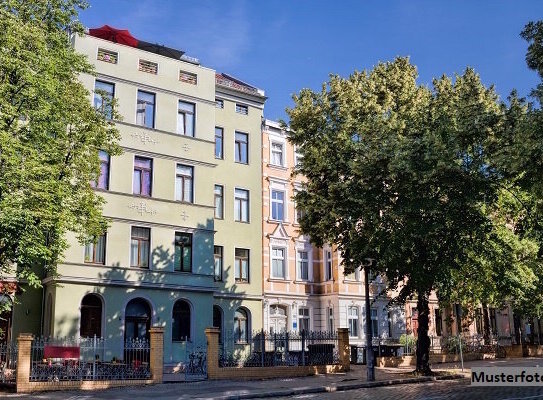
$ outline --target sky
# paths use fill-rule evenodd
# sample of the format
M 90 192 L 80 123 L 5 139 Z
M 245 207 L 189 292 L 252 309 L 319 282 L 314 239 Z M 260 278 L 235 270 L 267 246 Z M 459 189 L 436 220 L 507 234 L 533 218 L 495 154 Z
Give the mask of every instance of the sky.
M 537 74 L 526 67 L 525 58 L 527 44 L 519 35 L 525 24 L 543 18 L 543 0 L 492 1 L 478 0 L 391 0 L 387 1 L 367 0 L 289 0 L 222 0 L 88 0 L 91 7 L 81 12 L 80 19 L 86 27 L 92 28 L 108 24 L 117 28 L 128 29 L 136 38 L 183 50 L 187 55 L 199 58 L 202 65 L 234 76 L 265 91 L 267 98 L 263 115 L 270 120 L 289 120 L 284 108 L 293 106 L 292 95 L 305 88 L 319 91 L 332 73 L 347 77 L 354 71 L 370 70 L 379 62 L 390 61 L 399 56 L 409 56 L 412 64 L 417 66 L 420 84 L 431 85 L 432 78 L 447 75 L 461 74 L 467 66 L 473 67 L 487 86 L 493 84 L 502 99 L 506 99 L 513 88 L 525 97 L 539 81 Z

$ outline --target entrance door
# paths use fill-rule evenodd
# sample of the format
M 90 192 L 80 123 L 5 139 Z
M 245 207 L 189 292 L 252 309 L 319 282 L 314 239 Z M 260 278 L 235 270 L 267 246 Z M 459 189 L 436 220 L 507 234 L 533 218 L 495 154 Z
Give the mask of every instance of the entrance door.
M 125 319 L 125 341 L 135 339 L 149 339 L 149 332 L 151 320 L 151 310 L 146 300 L 139 298 L 137 298 L 130 301 L 126 306 Z
M 281 306 L 270 306 L 270 332 L 273 333 L 285 332 L 287 329 L 287 321 L 286 308 Z
M 7 343 L 11 341 L 12 312 L 12 308 L 13 306 L 11 300 L 8 296 L 4 295 L 0 295 L 0 310 L 3 308 L 9 308 L 9 310 L 4 311 L 0 313 L 0 343 Z

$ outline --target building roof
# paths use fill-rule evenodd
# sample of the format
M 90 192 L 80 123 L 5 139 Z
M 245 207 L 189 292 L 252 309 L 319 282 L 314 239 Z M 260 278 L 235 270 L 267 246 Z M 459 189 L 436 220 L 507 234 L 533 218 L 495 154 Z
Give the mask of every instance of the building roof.
M 216 73 L 216 85 L 232 89 L 241 92 L 258 96 L 264 97 L 265 95 L 264 91 L 253 86 L 236 78 L 224 73 Z

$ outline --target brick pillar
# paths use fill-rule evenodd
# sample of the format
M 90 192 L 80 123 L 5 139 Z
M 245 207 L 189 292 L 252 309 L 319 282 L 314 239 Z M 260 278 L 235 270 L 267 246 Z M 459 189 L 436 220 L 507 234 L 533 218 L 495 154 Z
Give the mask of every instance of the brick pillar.
M 207 371 L 208 379 L 219 379 L 219 339 L 220 329 L 216 328 L 206 328 L 205 331 L 207 342 Z
M 18 352 L 16 374 L 16 389 L 18 393 L 26 393 L 30 392 L 30 381 L 29 383 L 31 367 L 31 346 L 33 339 L 32 334 L 26 333 L 20 333 L 17 339 L 18 347 Z
M 348 328 L 338 328 L 338 336 L 339 358 L 340 364 L 345 372 L 350 370 L 350 356 L 349 335 Z
M 150 332 L 150 366 L 151 378 L 154 383 L 162 383 L 163 379 L 163 365 L 164 327 L 152 327 L 149 332 Z

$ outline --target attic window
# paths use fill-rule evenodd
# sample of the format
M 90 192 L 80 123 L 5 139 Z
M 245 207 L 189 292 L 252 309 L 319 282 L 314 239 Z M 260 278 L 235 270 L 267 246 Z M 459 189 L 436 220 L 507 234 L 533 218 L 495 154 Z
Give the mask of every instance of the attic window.
M 158 64 L 150 61 L 140 59 L 139 62 L 139 71 L 154 74 L 156 75 L 158 70 Z
M 236 113 L 239 113 L 244 115 L 248 115 L 248 106 L 246 105 L 240 104 L 236 104 Z
M 115 52 L 99 48 L 98 51 L 97 60 L 106 62 L 114 64 L 117 64 L 118 58 L 118 54 Z
M 180 69 L 179 77 L 179 81 L 194 85 L 198 84 L 197 83 L 197 75 L 192 73 L 181 70 Z

